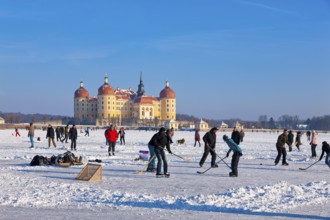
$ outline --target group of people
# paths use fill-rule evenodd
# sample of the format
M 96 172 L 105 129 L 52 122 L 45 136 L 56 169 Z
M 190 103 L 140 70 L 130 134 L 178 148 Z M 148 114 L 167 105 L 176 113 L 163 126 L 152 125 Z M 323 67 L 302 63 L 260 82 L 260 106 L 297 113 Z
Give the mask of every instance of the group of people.
M 294 136 L 292 130 L 288 131 L 287 129 L 284 129 L 283 134 L 279 135 L 277 140 L 276 147 L 278 154 L 275 160 L 275 166 L 278 164 L 282 156 L 282 165 L 288 166 L 289 165 L 286 161 L 287 152 L 286 151 L 285 145 L 287 144 L 289 147 L 289 152 L 292 151 L 292 148 Z M 307 139 L 310 143 L 311 147 L 311 159 L 315 159 L 317 156 L 316 152 L 316 148 L 318 144 L 318 137 L 317 133 L 314 129 L 312 132 L 308 131 L 306 132 L 307 138 Z M 325 153 L 327 154 L 326 157 L 326 163 L 330 168 L 330 148 L 329 144 L 325 141 L 323 141 L 322 144 L 322 152 L 319 161 L 321 161 Z M 299 146 L 302 145 L 301 140 L 302 133 L 298 130 L 297 135 L 295 141 L 295 146 L 296 146 L 298 150 L 300 150 Z
M 76 143 L 78 136 L 77 130 L 75 125 L 73 124 L 71 128 L 69 130 L 69 125 L 66 126 L 63 130 L 63 139 L 61 139 L 61 135 L 57 133 L 60 132 L 61 132 L 60 127 L 58 127 L 55 129 L 53 128 L 51 124 L 49 124 L 47 128 L 46 135 L 46 139 L 48 139 L 48 147 L 51 147 L 51 142 L 56 149 L 55 137 L 55 133 L 56 135 L 57 141 L 61 141 L 63 143 L 65 140 L 66 142 L 64 143 L 68 143 L 67 140 L 70 139 L 71 141 L 71 150 L 76 150 Z M 32 122 L 30 125 L 28 129 L 28 136 L 30 140 L 31 145 L 30 148 L 34 148 L 34 141 L 35 131 L 35 127 Z

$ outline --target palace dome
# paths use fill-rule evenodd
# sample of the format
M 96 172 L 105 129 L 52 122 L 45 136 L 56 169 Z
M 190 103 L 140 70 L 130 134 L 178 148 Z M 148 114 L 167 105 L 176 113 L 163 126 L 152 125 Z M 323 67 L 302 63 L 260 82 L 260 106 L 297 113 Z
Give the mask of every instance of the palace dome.
M 107 95 L 115 95 L 115 92 L 113 88 L 109 85 L 108 80 L 108 79 L 107 75 L 104 79 L 104 83 L 98 90 L 98 96 Z
M 74 96 L 76 98 L 87 98 L 89 97 L 89 93 L 83 86 L 83 82 L 80 82 L 80 88 L 75 91 Z
M 160 99 L 167 98 L 175 99 L 176 98 L 176 94 L 175 94 L 174 90 L 173 90 L 169 87 L 169 83 L 167 82 L 166 81 L 166 86 L 160 93 Z

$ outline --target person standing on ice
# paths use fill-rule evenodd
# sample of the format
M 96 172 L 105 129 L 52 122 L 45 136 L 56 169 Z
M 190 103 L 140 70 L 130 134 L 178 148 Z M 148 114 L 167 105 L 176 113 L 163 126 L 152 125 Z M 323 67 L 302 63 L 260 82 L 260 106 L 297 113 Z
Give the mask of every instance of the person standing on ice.
M 67 126 L 64 128 L 64 138 L 61 140 L 62 144 L 65 140 L 65 143 L 68 143 L 68 139 L 69 129 L 69 125 L 65 125 Z
M 202 137 L 205 144 L 204 148 L 204 152 L 202 157 L 199 163 L 200 167 L 202 167 L 207 157 L 210 152 L 212 156 L 211 161 L 211 167 L 215 168 L 219 166 L 215 163 L 216 158 L 216 154 L 215 150 L 216 142 L 216 133 L 218 130 L 218 128 L 214 127 Z
M 294 133 L 293 135 L 292 130 L 290 130 L 288 134 L 289 148 L 289 152 L 293 151 L 292 150 L 292 147 L 294 139 Z
M 326 157 L 325 162 L 329 167 L 330 169 L 330 145 L 325 141 L 323 142 L 322 143 L 322 151 L 321 155 L 319 159 L 319 161 L 321 161 L 324 155 L 324 153 L 326 153 Z
M 159 134 L 162 130 L 161 129 L 155 134 L 154 134 L 148 144 L 149 153 L 150 155 L 148 163 L 147 172 L 154 172 L 156 171 L 155 164 L 155 148 L 157 145 L 157 138 Z
M 76 152 L 76 142 L 78 135 L 77 128 L 76 130 L 75 124 L 73 124 L 69 131 L 69 138 L 71 141 L 71 151 L 75 150 Z
M 240 142 L 243 142 L 243 137 L 244 139 L 245 134 L 243 130 L 244 129 L 241 129 L 240 134 Z
M 34 136 L 34 132 L 35 128 L 34 129 L 33 123 L 30 123 L 29 131 L 28 132 L 28 136 L 30 139 L 31 144 L 30 148 L 33 148 L 34 146 L 34 139 L 33 141 Z
M 315 130 L 313 130 L 312 133 L 310 145 L 311 145 L 311 150 L 312 154 L 311 158 L 313 159 L 316 158 L 317 154 L 316 156 L 316 147 L 318 143 L 318 138 L 317 134 Z
M 229 150 L 226 157 L 228 157 L 231 151 L 235 152 L 234 153 L 232 157 L 231 164 L 232 173 L 231 171 L 229 174 L 229 176 L 232 177 L 237 177 L 238 175 L 238 165 L 240 157 L 243 155 L 242 152 L 241 148 L 238 145 L 233 139 L 229 139 L 225 134 L 223 137 L 223 139 L 226 143 L 230 149 Z
M 310 141 L 311 133 L 309 130 L 306 132 L 307 140 L 308 141 Z
M 196 129 L 195 132 L 195 142 L 194 147 L 196 147 L 196 143 L 198 142 L 199 143 L 199 147 L 201 147 L 200 138 L 200 134 L 199 133 L 200 129 Z
M 47 129 L 46 138 L 48 138 L 48 144 L 49 148 L 51 145 L 51 141 L 56 149 L 56 145 L 54 140 L 55 134 L 55 132 L 51 124 L 49 124 Z
M 124 144 L 125 146 L 125 133 L 124 128 L 120 128 L 119 132 L 120 138 L 120 145 Z
M 110 127 L 107 132 L 106 135 L 106 137 L 108 141 L 109 144 L 108 153 L 110 157 L 112 153 L 113 157 L 115 154 L 115 148 L 116 142 L 118 138 L 118 133 L 115 128 L 111 125 L 110 126 Z
M 236 129 L 238 128 L 234 128 L 232 134 L 231 133 L 231 138 L 238 146 L 240 144 L 240 140 L 241 140 L 240 136 L 240 132 Z
M 280 135 L 279 136 L 276 144 L 276 148 L 278 152 L 278 154 L 275 160 L 275 167 L 279 162 L 280 161 L 282 154 L 283 156 L 282 161 L 282 165 L 286 166 L 290 165 L 286 162 L 286 155 L 287 155 L 286 151 L 285 144 L 288 144 L 289 146 L 288 135 L 287 129 L 284 129 L 283 133 Z
M 171 154 L 172 154 L 170 147 L 171 142 L 172 144 L 171 138 L 171 134 L 172 134 L 170 129 L 165 132 L 165 128 L 163 127 L 161 127 L 157 135 L 156 141 L 156 145 L 154 149 L 155 150 L 155 154 L 157 158 L 158 162 L 157 163 L 157 168 L 156 177 L 163 177 L 161 176 L 169 177 L 170 175 L 168 172 L 168 166 L 166 156 L 164 149 L 166 146 L 167 151 Z M 164 173 L 162 175 L 161 170 L 162 164 L 163 162 L 163 169 Z
M 301 131 L 298 131 L 296 136 L 295 143 L 296 146 L 298 150 L 300 150 L 299 146 L 303 144 L 301 142 L 301 138 L 302 134 Z

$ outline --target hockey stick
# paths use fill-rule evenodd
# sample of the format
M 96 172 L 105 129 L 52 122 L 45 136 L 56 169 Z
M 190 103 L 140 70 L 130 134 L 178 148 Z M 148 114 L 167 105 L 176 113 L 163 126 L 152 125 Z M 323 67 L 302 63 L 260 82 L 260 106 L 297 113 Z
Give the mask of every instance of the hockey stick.
M 298 168 L 301 170 L 306 170 L 314 165 L 320 161 L 321 160 L 319 160 L 315 162 L 309 166 L 305 168 Z
M 213 151 L 220 160 L 221 161 L 230 169 L 232 168 L 217 154 L 214 149 L 212 149 L 209 145 L 205 145 L 212 151 Z
M 211 165 L 210 167 L 203 171 L 197 171 L 198 174 L 204 174 L 205 173 L 212 168 L 213 168 Z M 220 161 L 216 162 L 216 164 L 220 163 L 222 160 L 218 160 Z M 226 158 L 226 157 L 225 156 L 225 158 Z M 223 159 L 224 159 L 224 158 L 223 157 Z
M 184 160 L 184 161 L 191 162 L 192 160 L 192 158 L 185 158 L 179 155 L 172 153 L 171 154 Z
M 150 163 L 155 157 L 155 155 L 154 155 L 150 158 L 152 159 L 149 159 L 148 163 L 144 166 L 142 170 L 138 171 L 136 171 L 136 174 L 142 174 Z

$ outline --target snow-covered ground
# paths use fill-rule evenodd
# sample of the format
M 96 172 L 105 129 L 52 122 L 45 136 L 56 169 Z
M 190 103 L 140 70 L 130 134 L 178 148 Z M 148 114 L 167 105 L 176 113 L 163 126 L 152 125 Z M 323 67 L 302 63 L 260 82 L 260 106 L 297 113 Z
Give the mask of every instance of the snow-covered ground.
M 275 133 L 246 133 L 244 141 L 241 145 L 244 154 L 239 163 L 239 177 L 233 178 L 228 176 L 230 169 L 221 162 L 218 168 L 212 169 L 204 174 L 197 174 L 197 171 L 202 171 L 210 166 L 210 155 L 207 160 L 204 167 L 200 168 L 198 164 L 203 152 L 203 147 L 193 147 L 194 132 L 175 132 L 174 141 L 183 138 L 187 141 L 184 145 L 171 145 L 173 153 L 192 159 L 190 163 L 172 155 L 167 155 L 171 178 L 156 178 L 154 173 L 136 174 L 147 162 L 133 160 L 138 157 L 139 150 L 148 150 L 147 145 L 154 132 L 138 131 L 126 131 L 126 146 L 116 145 L 116 156 L 108 157 L 103 130 L 90 132 L 90 138 L 79 133 L 77 154 L 86 160 L 102 159 L 103 181 L 98 183 L 91 183 L 74 179 L 84 166 L 73 166 L 68 168 L 52 166 L 30 167 L 29 163 L 35 155 L 50 156 L 63 153 L 70 148 L 69 144 L 57 143 L 57 148 L 48 148 L 45 131 L 37 130 L 35 137 L 41 137 L 41 142 L 36 142 L 34 149 L 30 149 L 26 131 L 21 130 L 21 137 L 15 137 L 12 130 L 0 130 L 0 219 L 92 219 L 96 217 L 102 219 L 200 219 L 204 218 L 213 219 L 225 218 L 234 219 L 330 219 L 330 170 L 323 161 L 304 171 L 298 168 L 305 168 L 314 162 L 309 159 L 311 152 L 305 135 L 302 139 L 303 143 L 302 150 L 288 153 L 289 166 L 273 165 L 277 153 L 275 143 L 279 134 Z M 218 132 L 216 151 L 222 158 L 229 149 L 222 140 L 223 132 Z M 330 141 L 330 134 L 319 134 L 319 141 Z M 317 151 L 319 157 L 322 146 L 318 144 Z M 224 160 L 230 164 L 230 158 Z

